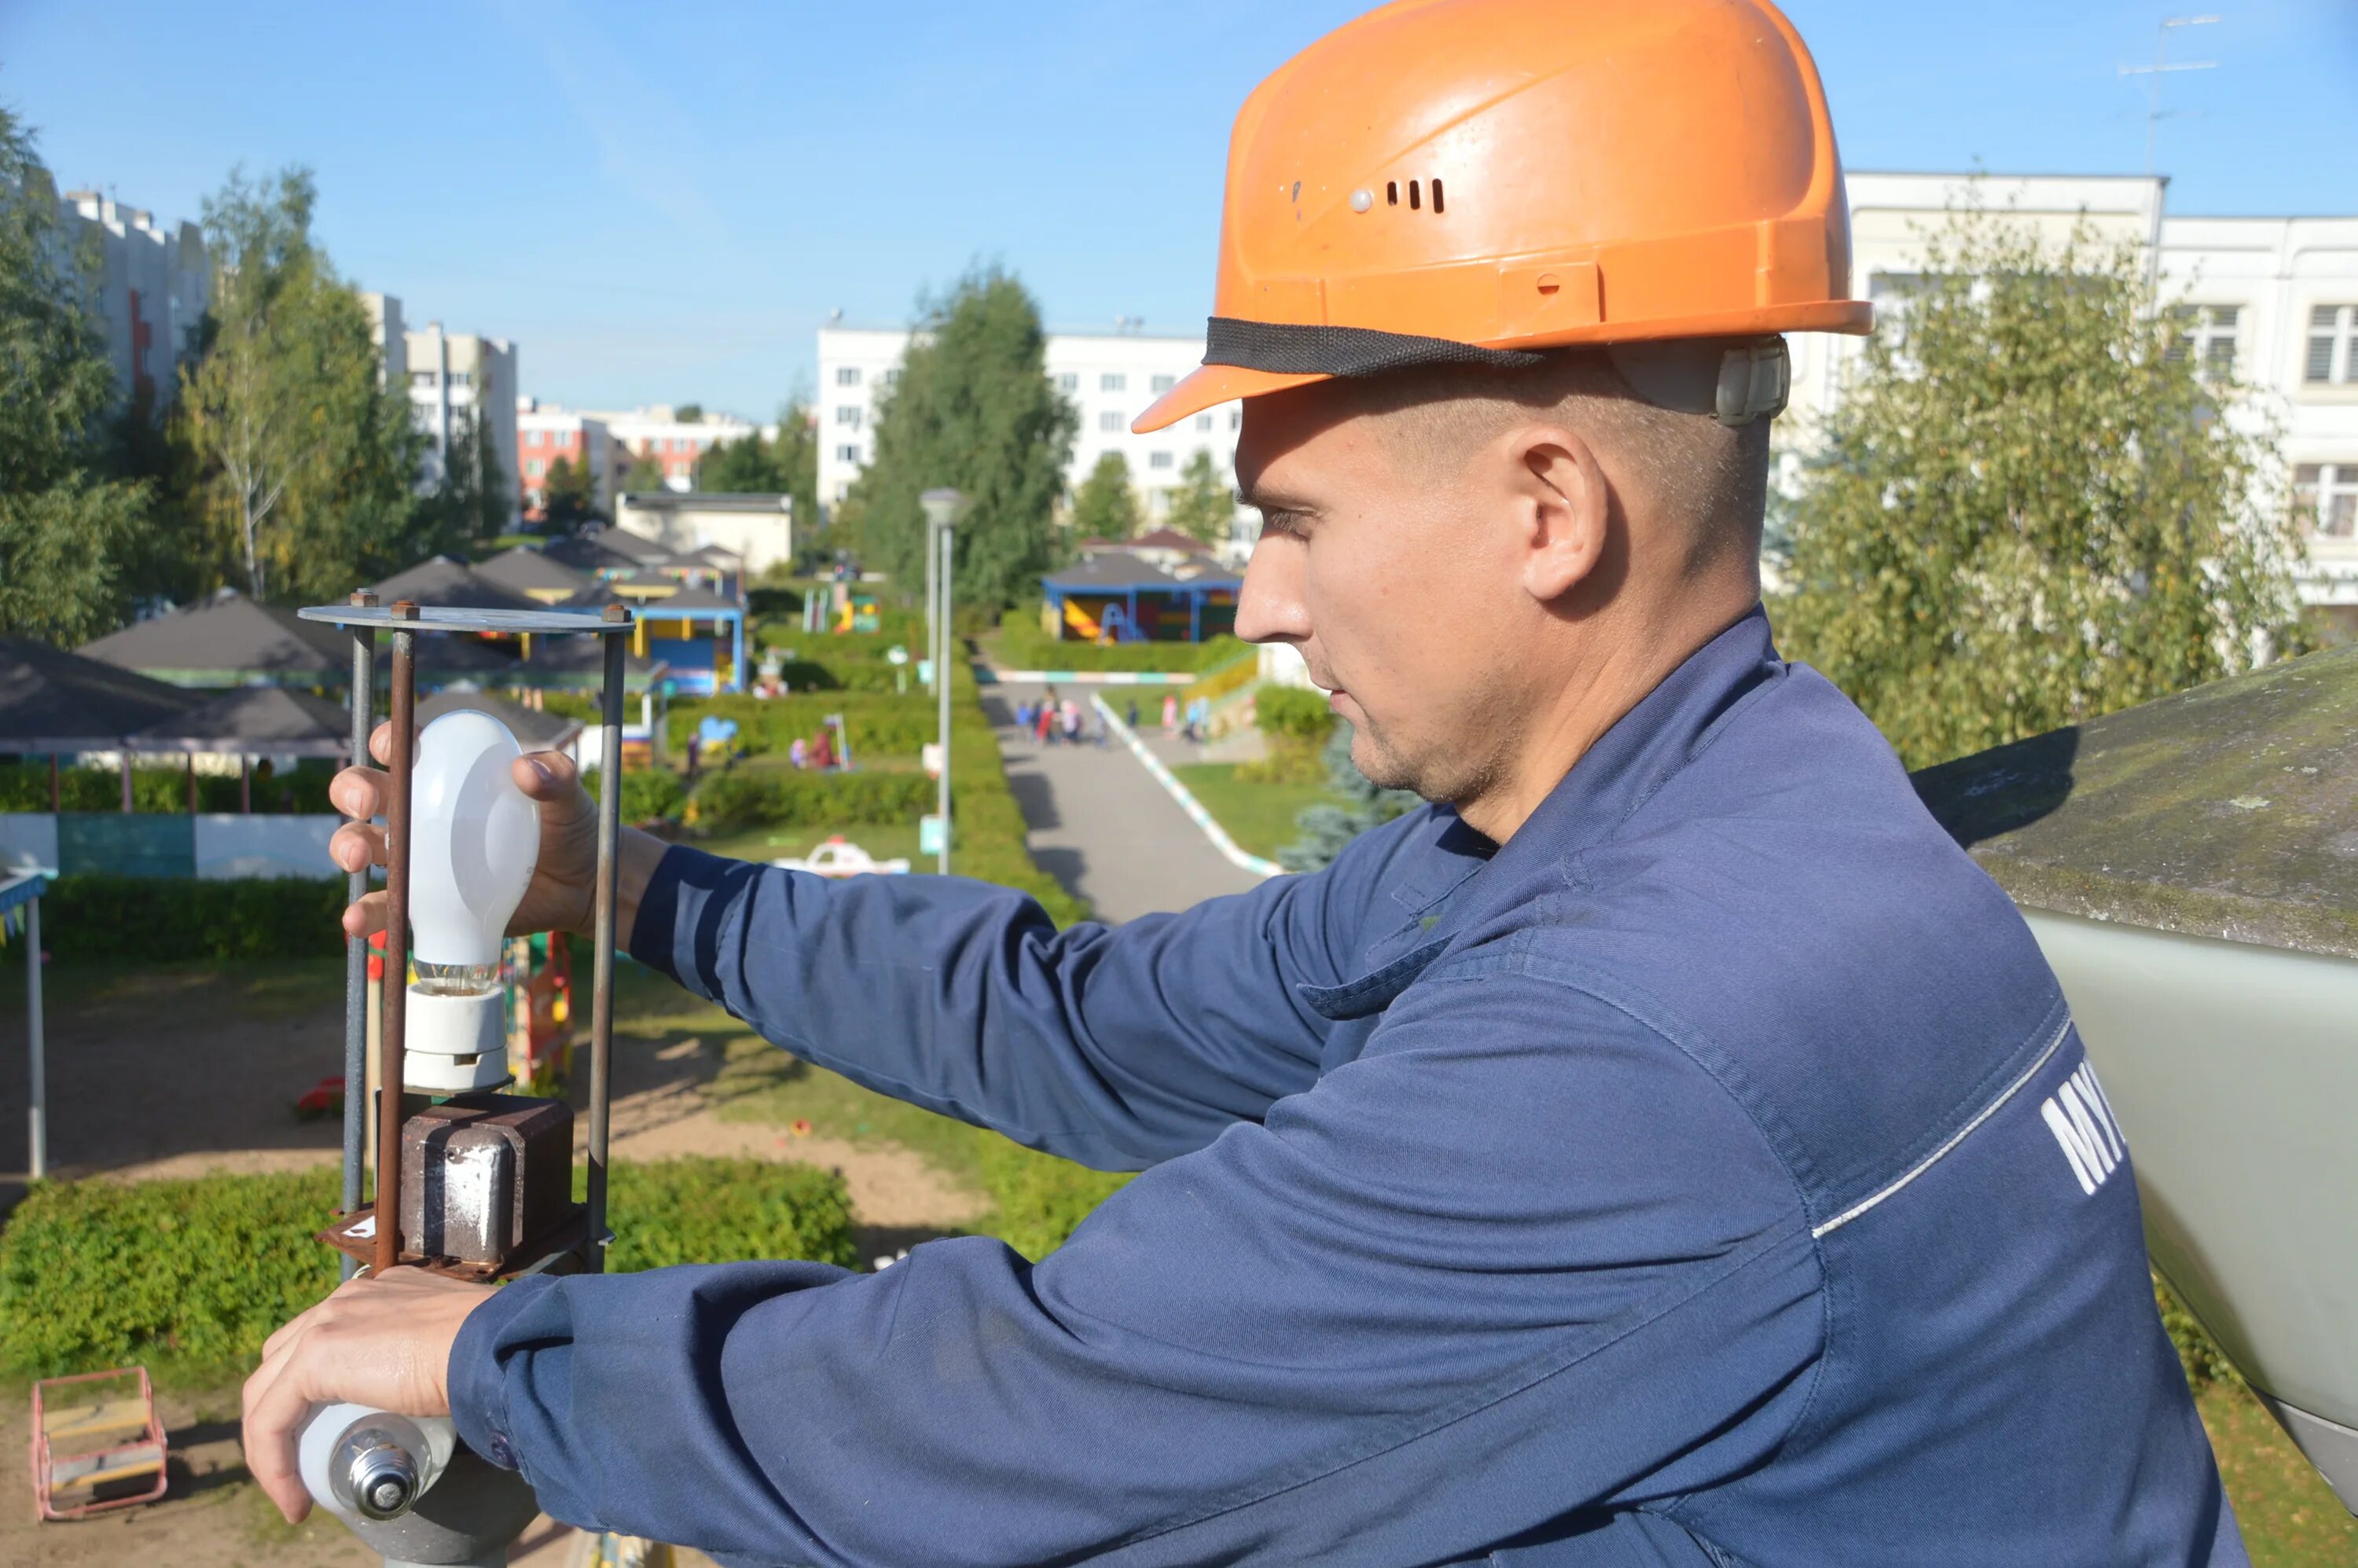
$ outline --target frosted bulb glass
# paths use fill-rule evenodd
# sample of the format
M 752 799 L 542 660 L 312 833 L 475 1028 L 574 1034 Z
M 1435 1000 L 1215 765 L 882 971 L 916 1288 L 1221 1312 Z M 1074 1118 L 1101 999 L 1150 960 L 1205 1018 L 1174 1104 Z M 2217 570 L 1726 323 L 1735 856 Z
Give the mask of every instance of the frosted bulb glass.
M 497 985 L 502 939 L 535 870 L 540 837 L 537 806 L 514 784 L 510 764 L 524 753 L 512 733 L 495 717 L 460 708 L 436 719 L 421 730 L 413 777 L 410 911 L 415 957 L 422 989 L 447 994 L 481 994 Z

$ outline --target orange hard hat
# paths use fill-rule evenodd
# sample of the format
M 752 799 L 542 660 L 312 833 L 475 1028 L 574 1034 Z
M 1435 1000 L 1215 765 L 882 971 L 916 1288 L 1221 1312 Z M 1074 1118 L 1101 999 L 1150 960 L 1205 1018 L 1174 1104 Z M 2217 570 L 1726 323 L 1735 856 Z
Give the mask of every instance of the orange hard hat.
M 1851 297 L 1847 201 L 1824 95 L 1810 54 L 1790 22 L 1763 0 L 1397 0 L 1319 39 L 1261 82 L 1238 114 L 1228 158 L 1216 299 L 1204 362 L 1134 422 L 1143 434 L 1216 404 L 1325 379 L 1439 362 L 1525 363 L 1533 349 L 1705 339 L 1737 342 L 1719 380 L 1718 410 L 1747 418 L 1783 404 L 1783 330 L 1868 331 L 1872 307 Z

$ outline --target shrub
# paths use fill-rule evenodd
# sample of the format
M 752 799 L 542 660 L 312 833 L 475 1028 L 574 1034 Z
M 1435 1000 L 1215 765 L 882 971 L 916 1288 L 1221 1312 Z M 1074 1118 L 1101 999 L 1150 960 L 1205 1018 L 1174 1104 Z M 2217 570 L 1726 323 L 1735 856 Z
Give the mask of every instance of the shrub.
M 255 813 L 332 814 L 325 790 L 336 769 L 326 762 L 306 762 L 291 769 L 252 779 L 252 807 Z M 121 775 L 115 769 L 65 767 L 59 772 L 59 808 L 70 812 L 115 812 L 121 807 Z M 188 777 L 183 766 L 134 765 L 133 802 L 135 812 L 178 816 L 188 810 Z M 0 812 L 48 812 L 50 808 L 49 775 L 46 759 L 28 758 L 19 764 L 0 766 Z M 198 811 L 207 813 L 240 812 L 244 798 L 237 775 L 198 774 Z
M 44 896 L 43 944 L 61 961 L 97 960 L 121 964 L 146 964 L 194 960 L 332 957 L 344 952 L 340 921 L 347 889 L 343 878 L 206 880 L 143 878 L 78 872 L 56 880 Z
M 632 826 L 679 817 L 687 794 L 678 776 L 665 768 L 633 769 L 626 766 L 622 776 L 622 821 Z M 600 786 L 599 773 L 593 769 L 582 774 L 582 784 L 595 800 Z
M 936 786 L 925 774 L 912 773 L 757 772 L 739 769 L 708 774 L 698 783 L 693 796 L 693 818 L 698 826 L 716 831 L 735 831 L 754 826 L 823 827 L 905 823 L 932 807 Z
M 17 1376 L 52 1376 L 139 1361 L 157 1362 L 174 1380 L 215 1381 L 249 1370 L 270 1331 L 332 1290 L 338 1275 L 337 1255 L 311 1237 L 327 1223 L 337 1196 L 338 1173 L 322 1170 L 127 1184 L 102 1181 L 36 1184 L 0 1233 L 0 1367 Z M 609 1208 L 618 1239 L 608 1262 L 618 1272 L 682 1263 L 803 1258 L 850 1267 L 858 1256 L 842 1179 L 812 1167 L 750 1160 L 693 1159 L 613 1167 Z
M 2198 1390 L 2216 1381 L 2241 1387 L 2244 1379 L 2190 1311 L 2182 1304 L 2158 1275 L 2152 1276 L 2156 1301 L 2164 1326 L 2177 1352 L 2190 1385 Z
M 1265 758 L 1238 765 L 1237 777 L 1249 783 L 1318 784 L 1326 778 L 1326 767 L 1321 754 L 1336 722 L 1323 693 L 1308 688 L 1272 686 L 1261 688 L 1255 696 L 1256 724 L 1268 741 Z
M 1132 1178 L 1127 1173 L 1103 1173 L 1013 1143 L 994 1132 L 978 1131 L 983 1182 L 997 1206 L 995 1233 L 1034 1262 L 1059 1248 L 1088 1214 Z

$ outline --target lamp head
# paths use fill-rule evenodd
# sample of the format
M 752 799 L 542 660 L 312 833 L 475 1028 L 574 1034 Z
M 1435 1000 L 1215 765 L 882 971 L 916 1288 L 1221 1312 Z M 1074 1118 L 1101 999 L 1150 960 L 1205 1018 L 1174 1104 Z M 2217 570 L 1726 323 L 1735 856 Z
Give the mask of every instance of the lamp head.
M 957 490 L 950 488 L 937 488 L 924 492 L 918 499 L 930 528 L 947 528 L 955 526 L 967 506 L 967 498 Z

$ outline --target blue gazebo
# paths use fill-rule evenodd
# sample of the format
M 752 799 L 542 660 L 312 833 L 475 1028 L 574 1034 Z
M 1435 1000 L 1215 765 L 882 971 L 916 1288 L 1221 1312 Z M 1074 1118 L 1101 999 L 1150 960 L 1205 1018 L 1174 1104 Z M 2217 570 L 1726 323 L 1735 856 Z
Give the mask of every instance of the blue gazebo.
M 1198 642 L 1233 630 L 1240 579 L 1215 571 L 1183 577 L 1125 552 L 1106 552 L 1065 570 L 1043 576 L 1043 630 L 1055 639 L 1097 642 Z

